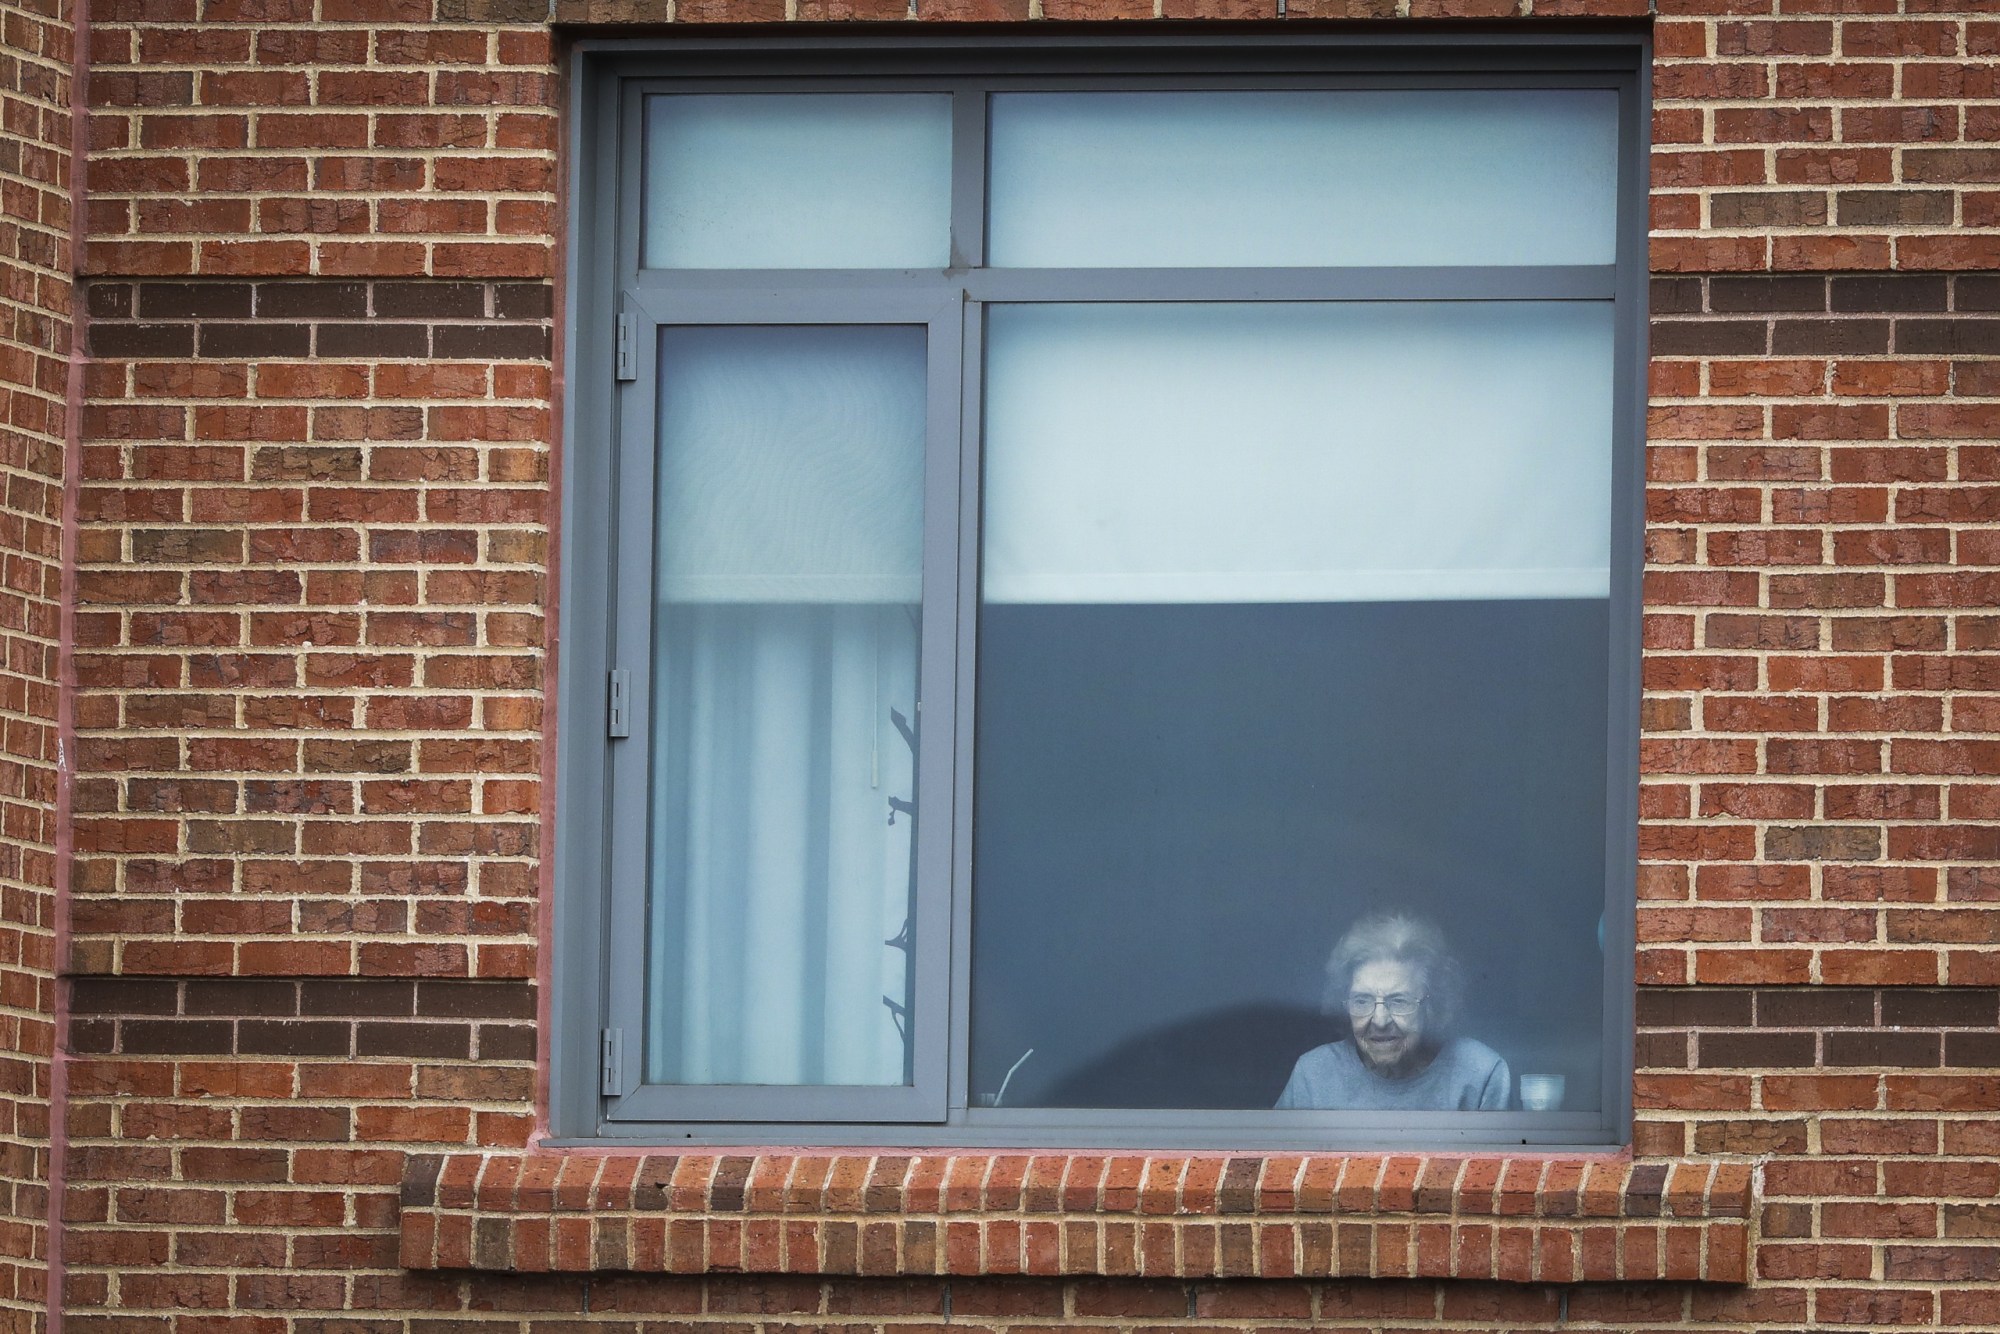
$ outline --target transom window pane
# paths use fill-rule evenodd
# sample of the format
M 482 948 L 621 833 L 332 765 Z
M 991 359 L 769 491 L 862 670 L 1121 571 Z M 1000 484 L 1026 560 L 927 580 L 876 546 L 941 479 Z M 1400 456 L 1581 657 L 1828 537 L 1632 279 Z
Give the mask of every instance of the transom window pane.
M 925 331 L 908 327 L 677 327 L 661 330 L 653 667 L 653 790 L 646 1068 L 650 1081 L 681 1084 L 896 1085 L 910 1082 L 906 1033 L 912 1002 L 913 824 L 895 815 L 912 801 L 925 400 Z
M 647 98 L 643 263 L 652 269 L 943 268 L 950 245 L 950 98 L 931 94 L 809 94 L 689 95 Z
M 1005 93 L 991 98 L 989 262 L 1014 267 L 1609 264 L 1614 256 L 1617 96 L 1607 89 L 1514 90 Z

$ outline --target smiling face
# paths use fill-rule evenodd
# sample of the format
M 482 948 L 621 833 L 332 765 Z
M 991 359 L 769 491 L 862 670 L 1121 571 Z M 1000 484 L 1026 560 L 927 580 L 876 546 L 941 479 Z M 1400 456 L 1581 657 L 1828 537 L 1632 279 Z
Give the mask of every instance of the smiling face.
M 1396 960 L 1374 960 L 1356 967 L 1349 982 L 1347 1004 L 1358 1056 L 1372 1070 L 1388 1077 L 1407 1077 L 1427 1065 L 1432 1054 L 1425 1046 L 1425 980 L 1420 969 L 1409 963 Z

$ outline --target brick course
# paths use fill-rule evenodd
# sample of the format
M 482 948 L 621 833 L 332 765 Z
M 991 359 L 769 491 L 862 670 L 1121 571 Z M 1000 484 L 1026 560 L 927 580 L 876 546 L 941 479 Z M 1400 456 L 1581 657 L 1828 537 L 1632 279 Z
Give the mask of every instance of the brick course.
M 1741 1284 L 1747 1277 L 1752 1168 L 1747 1164 L 1631 1162 L 1617 1157 L 1305 1156 L 991 1154 L 709 1155 L 485 1152 L 410 1159 L 402 1189 L 401 1262 L 413 1269 L 591 1272 L 924 1275 L 1094 1275 L 1159 1278 L 1441 1278 L 1528 1283 L 1663 1279 Z
M 68 291 L 63 25 L 31 0 L 0 0 L 7 128 L 38 124 L 49 147 L 0 160 L 7 221 L 5 600 L 8 850 L 21 860 L 0 874 L 0 1022 L 27 1059 L 0 1058 L 0 1154 L 27 1166 L 0 1221 L 0 1314 L 36 1311 L 53 847 L 54 527 L 65 432 L 78 450 L 68 1136 L 66 1321 L 89 1334 L 339 1334 L 880 1328 L 1770 1329 L 2000 1326 L 2000 912 L 2000 543 L 2000 20 L 1952 0 L 1661 0 L 1654 25 L 1653 298 L 1635 1153 L 1615 1196 L 1664 1203 L 1593 1231 L 1560 1222 L 1551 1159 L 717 1155 L 673 1159 L 696 1193 L 564 1204 L 577 1162 L 639 1186 L 650 1159 L 532 1152 L 553 493 L 558 35 L 662 25 L 1277 17 L 1268 0 L 639 0 L 96 0 L 89 39 L 88 406 L 74 424 L 61 413 Z M 1289 0 L 1284 18 L 1637 20 L 1633 0 Z M 1756 1181 L 1738 1283 L 1657 1281 L 1650 1273 L 1728 1280 L 1732 1221 L 1666 1206 L 1687 1174 Z M 1467 1206 L 1466 1194 L 1531 1203 L 1520 1233 Z M 471 1195 L 425 1195 L 476 1170 Z
M 123 275 L 434 275 L 473 279 L 551 275 L 556 147 L 554 46 L 547 26 L 499 27 L 480 23 L 496 6 L 387 0 L 297 0 L 275 3 L 162 0 L 99 0 L 92 10 L 90 273 Z

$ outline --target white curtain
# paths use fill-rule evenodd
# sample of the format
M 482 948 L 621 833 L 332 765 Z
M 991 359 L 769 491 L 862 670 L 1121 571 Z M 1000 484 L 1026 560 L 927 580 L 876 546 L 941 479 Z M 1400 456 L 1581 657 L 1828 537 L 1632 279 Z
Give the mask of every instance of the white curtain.
M 914 753 L 896 719 L 915 727 L 926 345 L 922 326 L 681 327 L 662 332 L 652 704 L 647 1067 L 654 1083 L 894 1085 L 905 1081 L 904 1042 L 894 1006 L 906 1005 L 908 952 L 894 945 L 910 914 L 912 817 Z
M 905 1004 L 908 952 L 893 945 L 909 914 L 913 818 L 890 803 L 913 800 L 914 757 L 894 715 L 914 725 L 916 609 L 902 606 L 705 604 L 667 609 L 666 717 L 655 727 L 649 1076 L 654 1081 L 700 1084 L 898 1084 L 904 1080 L 904 1040 L 892 1006 Z

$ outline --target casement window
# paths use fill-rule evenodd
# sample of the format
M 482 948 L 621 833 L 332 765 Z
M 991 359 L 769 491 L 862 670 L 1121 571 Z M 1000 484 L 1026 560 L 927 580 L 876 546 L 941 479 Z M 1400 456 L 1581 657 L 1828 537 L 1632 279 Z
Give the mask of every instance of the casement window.
M 1305 35 L 1144 39 L 717 41 L 583 50 L 577 87 L 566 421 L 555 1126 L 560 1135 L 663 1142 L 1294 1147 L 1618 1143 L 1629 1120 L 1643 345 L 1644 38 L 1602 34 L 1522 40 Z M 1400 974 L 1328 961 L 1355 925 L 1429 950 Z

